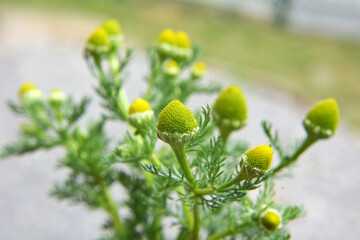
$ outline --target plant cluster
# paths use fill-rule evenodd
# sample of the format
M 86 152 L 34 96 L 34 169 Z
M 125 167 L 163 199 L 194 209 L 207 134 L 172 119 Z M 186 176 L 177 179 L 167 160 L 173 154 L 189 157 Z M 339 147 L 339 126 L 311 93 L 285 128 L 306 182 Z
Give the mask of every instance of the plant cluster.
M 178 226 L 177 239 L 182 240 L 239 238 L 244 239 L 289 239 L 290 235 L 285 228 L 286 224 L 302 215 L 303 211 L 300 207 L 274 202 L 274 181 L 279 172 L 293 164 L 306 149 L 318 140 L 331 137 L 336 131 L 339 119 L 339 110 L 335 100 L 327 99 L 319 102 L 310 110 L 303 122 L 307 137 L 287 153 L 280 144 L 278 134 L 269 122 L 263 122 L 262 126 L 269 141 L 250 148 L 245 141 L 229 140 L 233 132 L 242 129 L 247 124 L 247 105 L 245 95 L 237 85 L 231 85 L 221 91 L 213 105 L 203 107 L 195 114 L 183 104 L 193 93 L 212 93 L 220 91 L 221 86 L 201 82 L 207 69 L 204 62 L 195 62 L 200 48 L 193 46 L 187 34 L 182 31 L 164 30 L 149 50 L 150 72 L 145 78 L 148 88 L 141 97 L 128 104 L 128 99 L 123 87 L 125 80 L 124 70 L 133 56 L 133 48 L 124 49 L 124 36 L 120 25 L 114 20 L 107 20 L 88 37 L 84 51 L 85 60 L 98 83 L 95 90 L 102 100 L 103 113 L 88 125 L 80 124 L 79 120 L 85 113 L 90 101 L 87 97 L 77 102 L 58 89 L 54 89 L 47 98 L 32 82 L 21 85 L 19 92 L 19 101 L 9 101 L 8 106 L 16 113 L 27 119 L 22 125 L 19 140 L 4 146 L 1 157 L 23 154 L 40 149 L 56 147 L 65 147 L 66 153 L 58 162 L 58 166 L 71 170 L 66 180 L 54 186 L 51 195 L 59 199 L 86 205 L 91 209 L 103 209 L 109 216 L 103 226 L 105 235 L 100 239 L 151 239 L 160 240 L 168 237 L 163 222 L 172 220 Z M 119 143 L 115 149 L 110 147 L 110 140 L 103 128 L 111 120 L 128 126 L 128 132 L 117 139 Z M 112 197 L 115 185 L 121 185 L 126 194 L 121 201 Z M 246 192 L 261 188 L 256 199 L 250 199 Z M 280 160 L 277 166 L 271 166 L 275 150 Z M 128 214 L 120 214 L 119 209 L 126 209 Z

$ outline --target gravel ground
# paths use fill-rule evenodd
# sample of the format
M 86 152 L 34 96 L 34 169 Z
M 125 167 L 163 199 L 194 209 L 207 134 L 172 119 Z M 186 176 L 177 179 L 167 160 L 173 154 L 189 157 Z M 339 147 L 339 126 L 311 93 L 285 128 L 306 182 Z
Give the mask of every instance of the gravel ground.
M 9 111 L 4 103 L 9 98 L 16 98 L 18 86 L 23 82 L 30 81 L 35 83 L 45 92 L 49 92 L 51 88 L 58 87 L 68 94 L 79 96 L 93 96 L 92 87 L 95 83 L 87 69 L 81 55 L 83 44 L 88 34 L 102 19 L 90 19 L 77 16 L 53 16 L 20 10 L 6 9 L 0 10 L 0 79 L 1 83 L 0 94 L 0 147 L 16 138 L 21 120 Z M 289 226 L 295 240 L 310 239 L 359 239 L 360 187 L 355 184 L 360 180 L 358 172 L 360 168 L 360 139 L 342 123 L 336 138 L 320 142 L 311 148 L 291 170 L 292 178 L 284 177 L 277 181 L 277 200 L 281 202 L 304 205 L 307 212 L 307 217 L 292 222 Z M 101 235 L 100 226 L 106 216 L 100 211 L 89 211 L 84 207 L 71 205 L 66 202 L 60 202 L 47 196 L 54 182 L 64 179 L 67 171 L 55 169 L 56 160 L 64 153 L 60 148 L 46 151 L 40 151 L 19 157 L 13 157 L 0 162 L 0 239 L 12 240 L 17 239 L 95 239 Z M 305 135 L 301 125 L 301 120 L 310 107 L 284 93 L 240 82 L 249 103 L 249 125 L 233 137 L 249 139 L 251 146 L 268 143 L 260 127 L 261 119 L 271 120 L 276 127 L 281 127 L 280 136 L 284 144 L 291 145 L 295 140 Z M 125 87 L 129 95 L 130 102 L 145 90 L 141 79 L 147 70 L 146 59 L 140 50 L 128 70 L 130 78 Z M 197 96 L 190 100 L 189 106 L 194 109 L 214 101 L 215 96 Z M 221 80 L 225 85 L 236 81 L 226 73 L 216 70 L 209 73 L 208 78 Z M 112 136 L 118 136 L 125 130 L 115 123 L 108 126 Z M 96 117 L 100 110 L 97 99 L 91 103 L 89 117 Z

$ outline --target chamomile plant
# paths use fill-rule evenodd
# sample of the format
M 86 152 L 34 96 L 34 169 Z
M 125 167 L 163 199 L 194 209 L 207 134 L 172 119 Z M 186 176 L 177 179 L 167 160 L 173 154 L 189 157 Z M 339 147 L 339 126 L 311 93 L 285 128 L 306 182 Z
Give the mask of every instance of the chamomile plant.
M 9 108 L 24 119 L 18 140 L 3 147 L 1 153 L 2 158 L 47 148 L 62 147 L 67 152 L 58 160 L 58 166 L 70 170 L 64 182 L 56 183 L 51 193 L 58 199 L 85 205 L 91 209 L 103 209 L 109 218 L 103 224 L 104 239 L 147 239 L 156 240 L 169 239 L 166 221 L 175 219 L 177 240 L 218 239 L 290 239 L 290 234 L 285 228 L 289 222 L 303 215 L 302 208 L 274 201 L 274 177 L 296 161 L 303 152 L 317 141 L 332 137 L 336 132 L 339 120 L 339 110 L 335 99 L 326 99 L 316 104 L 304 118 L 303 123 L 307 137 L 289 152 L 285 152 L 280 144 L 277 131 L 273 131 L 271 123 L 263 122 L 262 126 L 269 141 L 250 146 L 245 142 L 230 140 L 232 132 L 239 131 L 246 126 L 248 115 L 246 96 L 238 85 L 231 85 L 224 88 L 216 84 L 202 81 L 206 76 L 206 63 L 197 61 L 199 48 L 193 45 L 186 32 L 166 29 L 160 34 L 149 49 L 150 70 L 144 81 L 148 84 L 147 90 L 130 104 L 123 86 L 125 82 L 124 70 L 132 57 L 133 49 L 124 47 L 125 41 L 122 29 L 116 20 L 111 19 L 103 23 L 91 33 L 84 47 L 84 55 L 90 71 L 98 82 L 94 90 L 100 97 L 104 112 L 88 125 L 80 124 L 78 120 L 84 117 L 90 100 L 86 97 L 78 102 L 56 87 L 47 96 L 33 83 L 28 82 L 20 86 L 19 99 L 8 101 Z M 218 97 L 206 106 L 198 106 L 199 111 L 186 107 L 186 100 L 194 93 L 218 93 Z M 127 133 L 117 137 L 118 144 L 114 149 L 104 127 L 110 120 L 128 126 Z M 113 197 L 112 186 L 120 184 L 127 196 L 120 200 Z M 272 166 L 275 151 L 281 159 L 278 165 Z M 250 191 L 257 191 L 257 199 L 251 199 L 246 195 Z M 126 209 L 129 214 L 122 215 L 120 209 Z

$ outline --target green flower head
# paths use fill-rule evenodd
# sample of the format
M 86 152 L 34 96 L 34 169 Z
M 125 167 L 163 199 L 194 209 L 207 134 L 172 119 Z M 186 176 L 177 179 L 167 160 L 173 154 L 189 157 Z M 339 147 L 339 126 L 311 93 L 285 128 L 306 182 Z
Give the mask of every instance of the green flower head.
M 87 41 L 86 49 L 91 53 L 94 54 L 99 55 L 104 53 L 108 51 L 110 48 L 111 43 L 110 42 L 109 36 L 105 29 L 101 27 L 99 27 L 90 35 Z
M 124 38 L 121 26 L 120 25 L 115 19 L 109 19 L 103 23 L 102 27 L 106 32 L 108 34 L 109 38 L 112 48 L 116 49 L 120 47 L 124 40 Z
M 138 130 L 142 130 L 146 128 L 148 124 L 149 124 L 154 121 L 154 113 L 151 108 L 149 103 L 143 99 L 139 98 L 138 98 L 130 105 L 128 113 L 128 122 L 134 127 Z
M 241 168 L 241 172 L 245 178 L 249 178 L 261 176 L 269 170 L 272 162 L 273 156 L 273 149 L 270 147 L 266 145 L 259 145 L 246 152 L 240 164 Z
M 122 29 L 119 23 L 114 19 L 109 19 L 105 21 L 102 26 L 104 30 L 109 34 L 107 35 L 118 35 L 122 34 Z
M 333 136 L 336 131 L 338 127 L 340 116 L 338 105 L 336 101 L 332 98 L 328 98 L 319 102 L 312 107 L 308 113 L 304 121 L 304 125 L 309 135 L 315 136 L 319 138 L 327 138 Z
M 215 123 L 220 127 L 218 128 L 223 128 L 227 129 L 231 131 L 239 129 L 245 125 L 246 125 L 247 115 L 247 106 L 245 97 L 242 91 L 238 86 L 234 85 L 230 85 L 230 86 L 221 91 L 213 107 L 213 115 Z
M 281 227 L 281 218 L 280 214 L 276 211 L 271 209 L 264 212 L 260 217 L 260 225 L 267 231 L 274 231 L 280 227 Z
M 198 124 L 192 112 L 178 100 L 174 100 L 168 104 L 160 113 L 157 125 L 157 134 L 160 139 L 167 143 L 171 145 L 182 145 L 194 139 L 199 129 Z

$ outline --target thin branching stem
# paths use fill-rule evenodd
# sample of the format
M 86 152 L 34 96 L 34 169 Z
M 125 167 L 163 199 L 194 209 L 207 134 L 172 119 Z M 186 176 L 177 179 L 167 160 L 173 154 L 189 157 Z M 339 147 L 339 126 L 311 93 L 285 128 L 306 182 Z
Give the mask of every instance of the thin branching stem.
M 238 233 L 233 229 L 228 229 L 221 232 L 217 233 L 216 233 L 207 238 L 207 240 L 218 240 L 223 239 L 229 236 L 232 236 Z
M 315 138 L 311 136 L 308 135 L 303 141 L 301 145 L 294 151 L 294 153 L 289 156 L 287 156 L 281 160 L 280 164 L 273 170 L 273 174 L 275 174 L 280 171 L 284 168 L 287 167 L 297 160 L 300 155 L 309 147 L 315 142 L 317 141 L 317 138 Z

